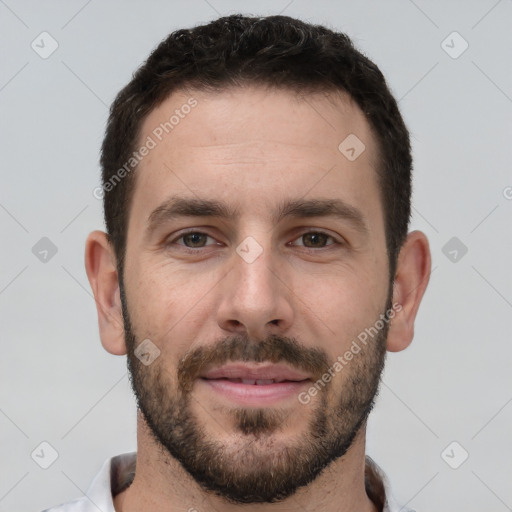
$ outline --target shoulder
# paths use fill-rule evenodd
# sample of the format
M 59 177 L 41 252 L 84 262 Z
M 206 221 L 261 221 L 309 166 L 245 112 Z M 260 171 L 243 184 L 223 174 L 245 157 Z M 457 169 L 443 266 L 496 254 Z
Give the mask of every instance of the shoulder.
M 97 510 L 93 503 L 85 496 L 65 503 L 60 504 L 44 510 L 40 512 L 91 512 L 93 511 L 97 512 Z
M 386 474 L 383 470 L 372 458 L 367 455 L 365 459 L 365 484 L 367 493 L 370 498 L 382 512 L 415 512 L 415 511 L 405 506 L 400 506 L 395 499 L 392 490 L 390 482 Z
M 103 512 L 115 512 L 113 501 L 113 496 L 129 485 L 133 477 L 135 471 L 136 457 L 136 452 L 130 452 L 110 457 L 104 461 L 99 471 L 93 479 L 86 491 L 84 496 L 43 510 L 42 512 L 98 512 L 99 510 Z

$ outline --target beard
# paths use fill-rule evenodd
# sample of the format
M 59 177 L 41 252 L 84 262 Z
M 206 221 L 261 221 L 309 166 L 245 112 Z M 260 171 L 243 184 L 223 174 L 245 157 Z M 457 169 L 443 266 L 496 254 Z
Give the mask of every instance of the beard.
M 146 367 L 134 354 L 137 338 L 132 323 L 121 278 L 120 289 L 130 381 L 140 410 L 151 435 L 166 457 L 174 457 L 204 491 L 211 492 L 232 504 L 271 503 L 283 501 L 317 478 L 325 468 L 345 454 L 364 425 L 375 401 L 385 361 L 388 322 L 356 356 L 341 369 L 344 385 L 340 388 L 333 385 L 339 378 L 323 383 L 317 394 L 304 408 L 303 415 L 309 414 L 309 421 L 302 435 L 286 435 L 291 409 L 240 407 L 217 407 L 223 418 L 230 418 L 233 427 L 218 434 L 219 426 L 212 413 L 213 403 L 201 404 L 193 394 L 194 383 L 202 370 L 213 365 L 218 366 L 230 361 L 286 363 L 293 368 L 304 370 L 312 376 L 312 387 L 333 364 L 325 350 L 305 347 L 292 338 L 270 335 L 262 341 L 250 340 L 246 335 L 238 334 L 220 340 L 212 345 L 198 347 L 186 353 L 176 368 L 166 367 L 162 356 Z M 384 313 L 391 309 L 390 293 Z M 197 416 L 196 409 L 202 409 L 203 420 Z

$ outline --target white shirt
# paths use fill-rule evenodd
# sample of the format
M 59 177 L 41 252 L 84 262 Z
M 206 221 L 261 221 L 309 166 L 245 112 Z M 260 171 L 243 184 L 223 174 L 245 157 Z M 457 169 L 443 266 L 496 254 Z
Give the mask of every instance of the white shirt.
M 46 509 L 41 512 L 99 512 L 116 512 L 113 503 L 113 497 L 131 484 L 135 473 L 136 452 L 130 452 L 109 458 L 104 462 L 99 472 L 93 479 L 84 496 L 66 503 Z M 383 470 L 367 455 L 366 460 L 366 486 L 368 495 L 375 501 L 373 494 L 381 495 L 377 498 L 385 504 L 381 512 L 416 512 L 411 509 L 398 506 L 392 495 L 389 481 Z

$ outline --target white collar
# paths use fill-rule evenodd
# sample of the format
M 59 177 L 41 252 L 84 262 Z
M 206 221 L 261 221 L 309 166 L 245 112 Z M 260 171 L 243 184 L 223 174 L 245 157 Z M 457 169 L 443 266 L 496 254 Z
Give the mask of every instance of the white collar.
M 113 497 L 131 484 L 135 473 L 136 452 L 129 452 L 106 459 L 98 473 L 92 481 L 83 497 L 43 511 L 44 512 L 96 512 L 100 510 L 104 512 L 115 512 Z M 415 512 L 410 509 L 398 505 L 393 496 L 388 478 L 383 471 L 370 457 L 366 456 L 366 468 L 365 472 L 367 486 L 370 485 L 378 493 L 380 487 L 384 506 L 382 512 Z

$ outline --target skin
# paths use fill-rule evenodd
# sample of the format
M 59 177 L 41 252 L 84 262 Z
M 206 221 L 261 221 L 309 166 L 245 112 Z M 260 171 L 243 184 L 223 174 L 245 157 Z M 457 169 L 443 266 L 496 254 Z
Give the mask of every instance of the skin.
M 124 284 L 136 339 L 153 339 L 162 353 L 156 361 L 169 375 L 169 386 L 175 390 L 177 365 L 188 351 L 212 345 L 223 337 L 239 334 L 261 341 L 270 334 L 296 338 L 304 348 L 321 348 L 330 363 L 349 349 L 352 340 L 384 312 L 389 286 L 383 212 L 375 169 L 379 159 L 375 139 L 360 109 L 345 94 L 308 94 L 306 100 L 287 90 L 269 91 L 254 86 L 216 92 L 178 90 L 151 112 L 142 125 L 140 142 L 193 95 L 199 103 L 141 162 L 136 172 L 137 181 L 129 218 Z M 344 456 L 336 460 L 312 482 L 283 502 L 237 505 L 205 491 L 155 440 L 140 411 L 137 428 L 137 472 L 132 486 L 114 498 L 116 511 L 154 510 L 181 511 L 190 509 L 226 511 L 288 511 L 313 510 L 331 512 L 377 511 L 366 494 L 364 484 L 365 424 Z M 431 260 L 427 238 L 422 232 L 412 231 L 402 247 L 392 291 L 392 302 L 402 305 L 389 325 L 385 348 L 392 352 L 404 350 L 413 340 L 415 318 L 430 276 Z M 127 351 L 115 254 L 102 231 L 93 231 L 86 240 L 85 267 L 96 300 L 101 341 L 107 352 L 123 356 Z M 150 213 L 171 195 L 217 199 L 241 210 L 233 222 L 212 218 L 184 218 L 161 225 L 149 238 L 145 231 Z M 363 212 L 369 232 L 365 236 L 346 220 L 327 217 L 284 219 L 276 225 L 270 219 L 280 201 L 291 199 L 340 199 Z M 224 442 L 228 451 L 237 441 L 233 417 L 225 412 L 231 405 L 213 393 L 197 385 L 192 391 L 194 415 L 211 438 Z M 285 402 L 288 421 L 283 430 L 270 436 L 278 446 L 299 446 L 321 399 L 316 395 L 306 407 L 297 400 Z M 350 384 L 350 372 L 359 370 L 355 359 L 333 378 L 327 397 L 330 404 L 336 404 Z M 181 231 L 191 227 L 210 236 L 195 256 L 186 253 Z M 338 149 L 338 144 L 353 132 L 367 147 L 355 161 L 349 161 Z M 264 252 L 249 265 L 235 250 L 248 235 L 256 239 Z M 323 244 L 302 237 L 310 228 L 333 236 Z M 253 445 L 264 452 L 265 442 Z

